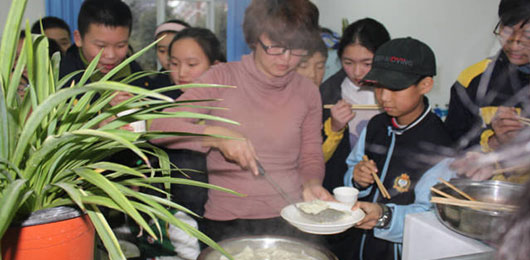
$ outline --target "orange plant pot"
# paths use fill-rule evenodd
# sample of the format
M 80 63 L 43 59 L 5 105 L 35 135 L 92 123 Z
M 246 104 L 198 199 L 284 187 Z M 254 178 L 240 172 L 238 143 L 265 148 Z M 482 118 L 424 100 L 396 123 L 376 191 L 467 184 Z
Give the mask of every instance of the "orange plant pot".
M 60 260 L 65 259 L 88 260 L 92 260 L 94 257 L 95 230 L 87 214 L 78 217 L 55 222 L 30 226 L 13 228 L 9 228 L 2 239 L 2 260 L 25 260 L 40 259 L 44 260 L 49 259 Z

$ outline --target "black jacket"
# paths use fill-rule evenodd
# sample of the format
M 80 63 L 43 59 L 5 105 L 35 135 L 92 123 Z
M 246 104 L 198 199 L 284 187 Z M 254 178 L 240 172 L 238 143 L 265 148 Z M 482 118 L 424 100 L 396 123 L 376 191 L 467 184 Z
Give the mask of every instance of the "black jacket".
M 499 106 L 505 106 L 521 108 L 521 114 L 528 115 L 530 110 L 528 90 L 524 92 L 523 88 L 528 87 L 530 79 L 530 75 L 519 70 L 517 66 L 510 63 L 506 55 L 502 51 L 495 57 L 486 59 L 469 67 L 461 73 L 451 89 L 451 95 L 448 113 L 445 124 L 453 140 L 458 143 L 459 148 L 466 148 L 481 143 L 486 152 L 488 149 L 486 144 L 489 136 L 493 134 L 491 127 L 491 120 L 496 111 Z
M 366 129 L 366 137 L 364 141 L 364 150 L 366 155 L 375 162 L 379 170 L 378 174 L 392 199 L 383 198 L 377 188 L 372 188 L 368 196 L 359 200 L 372 202 L 391 203 L 398 205 L 406 205 L 411 204 L 415 201 L 414 190 L 415 186 L 425 172 L 438 162 L 441 157 L 436 156 L 442 147 L 448 147 L 451 143 L 451 139 L 439 117 L 432 113 L 427 98 L 424 98 L 425 109 L 420 117 L 406 127 L 399 128 L 393 118 L 384 113 L 379 114 L 370 120 Z M 364 245 L 361 249 L 364 260 L 381 260 L 400 259 L 400 255 L 394 255 L 399 246 L 392 242 L 374 237 L 372 229 L 364 232 L 363 239 Z

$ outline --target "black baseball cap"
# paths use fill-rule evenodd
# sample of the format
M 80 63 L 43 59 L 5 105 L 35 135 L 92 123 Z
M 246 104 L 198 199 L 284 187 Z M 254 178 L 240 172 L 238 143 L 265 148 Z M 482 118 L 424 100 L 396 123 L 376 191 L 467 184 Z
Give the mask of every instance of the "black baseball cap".
M 436 75 L 436 68 L 435 55 L 429 46 L 419 40 L 408 37 L 394 39 L 387 42 L 380 46 L 375 52 L 371 69 L 363 79 L 362 82 L 366 85 L 372 85 L 376 84 L 388 89 L 395 90 L 400 90 L 405 89 L 414 84 L 422 78 L 428 76 L 432 76 Z

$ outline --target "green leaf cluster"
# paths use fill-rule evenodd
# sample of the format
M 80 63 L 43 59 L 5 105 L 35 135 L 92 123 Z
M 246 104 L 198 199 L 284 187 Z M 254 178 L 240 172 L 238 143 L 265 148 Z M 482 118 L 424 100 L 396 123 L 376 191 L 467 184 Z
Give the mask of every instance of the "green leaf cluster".
M 88 214 L 111 259 L 125 259 L 116 238 L 99 207 L 106 207 L 125 213 L 154 238 L 160 233 L 152 230 L 141 214 L 152 219 L 160 219 L 178 227 L 227 255 L 225 251 L 205 235 L 174 217 L 168 210 L 172 208 L 195 214 L 171 201 L 168 192 L 155 188 L 154 183 L 193 185 L 225 191 L 237 195 L 242 195 L 233 191 L 204 183 L 183 179 L 168 178 L 171 168 L 177 167 L 170 164 L 167 155 L 163 151 L 149 144 L 149 139 L 170 135 L 194 135 L 189 133 L 131 132 L 120 128 L 134 121 L 173 117 L 187 117 L 236 123 L 232 121 L 207 115 L 181 112 L 161 112 L 166 108 L 194 105 L 196 101 L 176 102 L 160 92 L 180 87 L 174 86 L 152 91 L 126 84 L 136 78 L 150 74 L 145 72 L 132 75 L 120 82 L 109 81 L 120 69 L 152 47 L 155 42 L 129 58 L 104 76 L 100 81 L 88 83 L 88 79 L 97 71 L 96 66 L 101 53 L 92 61 L 85 71 L 79 71 L 58 79 L 60 56 L 57 52 L 50 60 L 48 53 L 48 39 L 42 35 L 30 35 L 28 21 L 26 25 L 24 44 L 16 60 L 21 23 L 27 0 L 13 0 L 3 33 L 0 51 L 0 238 L 11 224 L 37 210 L 66 205 L 76 206 Z M 133 168 L 107 161 L 110 156 L 124 150 L 131 150 L 146 163 L 141 166 Z M 111 107 L 110 102 L 117 92 L 130 92 L 134 97 Z M 29 83 L 22 96 L 16 93 L 25 69 Z M 140 187 L 144 190 L 155 190 L 168 196 L 164 198 L 149 195 L 131 187 Z M 161 167 L 154 170 L 149 164 L 148 155 L 159 158 Z M 67 85 L 75 75 L 82 74 L 81 81 Z M 136 112 L 117 118 L 118 113 L 132 109 Z M 212 85 L 190 85 L 184 87 L 227 87 Z M 166 177 L 154 177 L 157 170 Z

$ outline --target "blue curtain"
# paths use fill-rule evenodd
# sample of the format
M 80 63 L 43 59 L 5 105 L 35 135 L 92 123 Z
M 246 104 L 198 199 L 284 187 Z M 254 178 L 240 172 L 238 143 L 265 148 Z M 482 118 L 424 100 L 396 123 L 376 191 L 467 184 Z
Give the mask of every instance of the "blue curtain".
M 63 19 L 69 26 L 71 30 L 73 36 L 73 31 L 77 29 L 77 19 L 80 8 L 83 0 L 45 0 L 46 14 L 48 16 L 54 16 Z
M 227 23 L 227 61 L 236 61 L 240 60 L 242 55 L 250 53 L 251 49 L 247 45 L 245 41 L 242 29 L 243 18 L 245 9 L 249 5 L 251 0 L 228 0 Z

